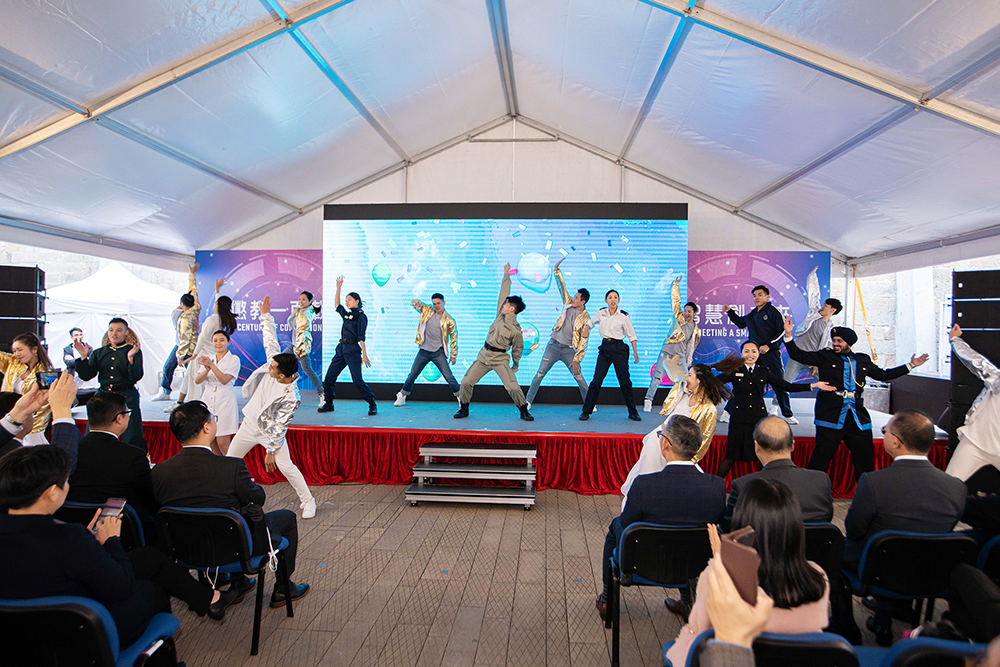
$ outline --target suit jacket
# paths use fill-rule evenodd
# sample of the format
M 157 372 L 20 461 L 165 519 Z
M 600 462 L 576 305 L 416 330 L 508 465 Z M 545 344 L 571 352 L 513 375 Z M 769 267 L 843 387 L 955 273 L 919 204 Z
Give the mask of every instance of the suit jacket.
M 703 473 L 693 465 L 666 465 L 662 471 L 638 476 L 633 482 L 620 518 L 622 529 L 633 523 L 644 522 L 662 525 L 688 526 L 719 522 L 724 514 L 725 506 L 726 482 L 721 478 Z
M 731 521 L 739 496 L 753 479 L 765 479 L 779 481 L 790 487 L 801 506 L 804 522 L 830 522 L 833 516 L 831 481 L 826 472 L 799 468 L 789 459 L 781 459 L 769 462 L 761 471 L 742 476 L 732 481 L 731 492 L 728 499 L 724 523 L 727 528 Z
M 867 354 L 853 352 L 843 355 L 836 353 L 831 348 L 810 352 L 800 350 L 794 340 L 786 342 L 786 348 L 791 359 L 806 365 L 815 366 L 819 369 L 819 380 L 827 382 L 841 391 L 855 391 L 855 399 L 847 399 L 834 392 L 826 391 L 818 392 L 815 409 L 815 422 L 817 426 L 838 429 L 843 428 L 848 413 L 853 411 L 862 430 L 870 430 L 871 419 L 863 403 L 863 391 L 865 382 L 868 377 L 881 381 L 889 381 L 905 375 L 909 372 L 908 366 L 903 365 L 888 369 L 878 368 Z M 848 359 L 853 360 L 853 370 L 848 365 Z
M 75 472 L 69 477 L 70 487 L 67 499 L 74 502 L 101 503 L 112 497 L 123 498 L 135 509 L 147 532 L 152 526 L 152 520 L 158 507 L 153 492 L 149 462 L 144 451 L 120 440 L 111 434 L 91 431 L 80 441 L 78 462 Z
M 788 383 L 781 376 L 777 375 L 758 360 L 751 373 L 744 365 L 731 372 L 717 376 L 719 382 L 732 384 L 733 396 L 727 404 L 726 411 L 730 413 L 732 423 L 747 424 L 755 424 L 768 415 L 764 400 L 768 386 L 783 389 L 788 392 L 803 392 L 811 390 L 811 383 Z
M 887 468 L 862 474 L 858 482 L 853 501 L 845 519 L 846 539 L 844 560 L 850 563 L 858 564 L 865 543 L 876 532 L 887 530 L 909 531 L 923 533 L 950 533 L 963 514 L 966 501 L 966 489 L 962 481 L 939 470 L 926 460 L 896 460 Z
M 75 423 L 66 422 L 52 424 L 51 437 L 51 444 L 67 452 L 71 462 L 71 471 L 76 469 L 78 457 L 78 446 L 81 440 L 81 433 Z M 14 440 L 14 436 L 4 428 L 0 426 L 0 457 L 22 446 L 20 442 Z

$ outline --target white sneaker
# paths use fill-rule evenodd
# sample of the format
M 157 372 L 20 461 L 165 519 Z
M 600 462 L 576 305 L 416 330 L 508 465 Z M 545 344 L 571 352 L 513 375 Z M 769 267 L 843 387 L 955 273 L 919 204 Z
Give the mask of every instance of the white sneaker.
M 526 405 L 527 409 L 530 411 L 532 404 L 533 403 L 528 402 Z
M 729 413 L 724 410 L 719 413 L 718 418 L 718 422 L 725 423 L 730 423 L 730 418 Z
M 773 402 L 772 403 L 768 414 L 771 416 L 780 416 L 780 410 L 778 405 Z
M 798 425 L 799 421 L 793 416 L 782 416 L 781 418 L 785 421 L 790 425 Z
M 159 402 L 168 401 L 172 400 L 170 393 L 162 389 L 161 386 L 159 393 L 154 397 L 151 400 L 155 402 Z
M 326 405 L 326 401 L 324 392 L 320 391 L 317 392 L 318 396 L 318 407 L 321 408 L 325 406 Z
M 592 410 L 591 414 L 596 413 L 597 411 L 597 409 L 596 404 L 595 406 Z
M 406 401 L 406 397 L 401 391 L 396 394 L 396 399 L 393 405 L 396 407 L 404 406 Z
M 650 413 L 652 410 L 652 403 L 650 399 L 646 399 L 645 401 L 644 399 L 644 404 L 643 411 L 646 413 Z
M 311 498 L 308 502 L 301 504 L 302 514 L 302 518 L 305 520 L 313 518 L 316 516 L 317 506 L 315 498 Z
M 168 413 L 167 414 L 171 413 L 181 405 L 180 403 L 173 403 L 164 409 L 164 413 Z

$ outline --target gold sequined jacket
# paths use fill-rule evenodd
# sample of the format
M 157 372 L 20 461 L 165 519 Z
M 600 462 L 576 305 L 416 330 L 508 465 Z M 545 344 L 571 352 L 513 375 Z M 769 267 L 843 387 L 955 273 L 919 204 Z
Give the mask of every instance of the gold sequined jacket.
M 582 361 L 586 351 L 588 339 L 583 334 L 585 326 L 590 319 L 590 317 L 585 307 L 583 311 L 578 313 L 574 321 L 572 341 L 572 345 L 576 351 L 573 361 L 578 364 Z M 572 299 L 567 290 L 560 269 L 556 268 L 554 274 L 557 280 L 564 305 L 570 304 Z M 560 315 L 552 329 L 553 332 L 557 331 L 563 326 L 565 309 Z
M 449 356 L 453 358 L 457 357 L 458 346 L 457 339 L 457 324 L 446 311 L 441 314 L 440 318 L 442 341 L 450 350 Z M 419 300 L 415 299 L 411 301 L 412 306 L 420 313 L 415 341 L 418 346 L 423 344 L 423 334 L 426 328 L 426 324 L 434 313 L 434 309 L 432 305 L 425 304 Z
M 195 304 L 181 315 L 178 324 L 179 343 L 176 355 L 179 361 L 183 361 L 194 354 L 197 346 L 199 331 L 199 319 L 201 308 L 197 293 L 196 274 L 192 271 L 189 275 L 189 293 L 195 298 Z
M 717 421 L 717 406 L 703 397 L 701 401 L 696 405 L 690 407 L 690 418 L 697 422 L 703 433 L 702 443 L 697 452 L 691 460 L 696 463 L 702 459 L 710 447 L 715 432 Z M 679 400 L 689 400 L 686 391 L 687 380 L 680 380 L 672 387 L 663 404 L 660 415 L 665 416 L 672 411 Z

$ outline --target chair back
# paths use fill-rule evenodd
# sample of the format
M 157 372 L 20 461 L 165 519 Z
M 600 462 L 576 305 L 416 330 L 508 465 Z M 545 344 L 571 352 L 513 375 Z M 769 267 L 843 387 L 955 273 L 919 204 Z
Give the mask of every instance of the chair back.
M 759 667 L 800 667 L 806 665 L 810 667 L 859 667 L 859 660 L 853 648 L 848 641 L 839 635 L 823 632 L 794 635 L 786 635 L 767 633 L 760 635 L 753 643 L 754 662 Z M 698 667 L 701 663 L 700 657 L 715 632 L 708 630 L 697 637 L 689 654 L 688 665 Z
M 977 562 L 976 567 L 982 571 L 996 583 L 1000 586 L 1000 534 L 987 542 L 980 551 Z
M 126 503 L 120 518 L 122 522 L 121 539 L 123 549 L 127 552 L 146 545 L 145 535 L 137 513 L 133 507 Z M 52 515 L 65 523 L 72 523 L 84 525 L 88 525 L 93 518 L 96 510 L 102 508 L 104 504 L 96 503 L 86 503 L 67 501 Z
M 689 527 L 677 527 L 640 523 L 627 526 L 620 539 L 618 550 L 622 585 L 628 586 L 634 583 L 648 583 L 671 587 L 685 587 L 690 580 L 697 578 L 707 565 L 712 556 L 711 547 L 705 526 Z
M 31 665 L 39 667 L 76 666 L 114 667 L 119 656 L 119 640 L 116 625 L 107 609 L 92 599 L 75 596 L 53 596 L 22 600 L 0 599 L 0 636 L 5 665 Z
M 212 509 L 165 507 L 159 510 L 155 518 L 155 525 L 161 548 L 169 557 L 195 569 L 208 569 L 238 562 L 242 564 L 244 572 L 251 573 L 249 563 L 252 556 L 252 537 L 248 524 L 238 512 L 226 509 Z
M 862 584 L 870 588 L 875 594 L 898 599 L 916 599 L 946 597 L 951 571 L 958 565 L 963 563 L 974 565 L 979 551 L 978 545 L 972 538 L 962 533 L 927 534 L 897 531 L 880 531 L 870 538 L 863 550 L 858 571 L 858 576 Z
M 829 581 L 834 582 L 839 575 L 842 563 L 844 548 L 844 537 L 839 528 L 831 523 L 805 523 L 806 558 L 823 568 L 828 577 Z
M 911 639 L 905 639 L 896 643 L 887 651 L 880 664 L 889 667 L 965 667 L 967 657 L 985 650 L 987 645 L 932 638 L 918 637 Z

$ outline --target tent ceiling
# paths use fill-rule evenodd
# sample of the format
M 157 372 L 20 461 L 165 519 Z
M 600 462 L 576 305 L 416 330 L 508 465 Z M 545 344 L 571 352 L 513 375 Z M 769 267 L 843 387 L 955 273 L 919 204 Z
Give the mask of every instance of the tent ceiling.
M 86 234 L 167 254 L 223 245 L 289 220 L 343 193 L 513 117 L 763 225 L 851 258 L 902 253 L 962 235 L 997 234 L 1000 199 L 994 182 L 1000 159 L 1000 5 L 947 0 L 869 2 L 822 0 L 450 0 L 192 0 L 170 3 L 129 0 L 7 0 L 0 30 L 0 219 L 59 235 Z

